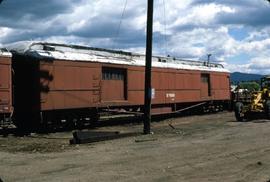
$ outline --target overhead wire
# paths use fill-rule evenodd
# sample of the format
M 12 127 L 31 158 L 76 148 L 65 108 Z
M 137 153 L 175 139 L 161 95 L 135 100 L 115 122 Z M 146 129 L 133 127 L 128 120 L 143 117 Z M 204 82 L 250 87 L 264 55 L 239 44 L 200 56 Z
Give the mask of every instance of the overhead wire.
M 160 45 L 160 49 L 161 47 L 160 53 L 161 53 L 165 56 L 169 55 L 168 54 L 168 49 L 167 32 L 167 22 L 166 5 L 165 0 L 159 0 L 157 6 L 156 17 L 159 17 L 160 24 L 161 26 L 159 38 L 160 40 L 158 42 Z
M 167 22 L 166 7 L 165 0 L 161 0 L 163 1 L 163 6 L 164 20 L 164 47 L 165 51 L 164 49 L 165 54 L 166 56 L 168 52 L 168 48 L 167 33 Z
M 125 0 L 125 3 L 122 11 L 120 20 L 116 31 L 116 34 L 113 40 L 113 46 L 112 46 L 114 50 L 115 48 L 117 39 L 119 38 L 119 35 L 121 27 L 123 20 L 127 5 L 128 0 Z
M 164 54 L 167 55 L 168 53 L 168 48 L 167 31 L 167 19 L 166 8 L 166 4 L 165 0 L 160 0 L 161 2 L 160 1 L 161 6 L 163 6 L 163 24 L 164 24 L 163 37 L 164 45 L 162 46 L 164 50 Z M 119 23 L 117 27 L 115 35 L 112 39 L 112 48 L 115 49 L 116 49 L 117 40 L 118 40 L 120 33 L 124 18 L 125 14 L 127 8 L 128 0 L 125 0 L 125 1 L 121 15 Z

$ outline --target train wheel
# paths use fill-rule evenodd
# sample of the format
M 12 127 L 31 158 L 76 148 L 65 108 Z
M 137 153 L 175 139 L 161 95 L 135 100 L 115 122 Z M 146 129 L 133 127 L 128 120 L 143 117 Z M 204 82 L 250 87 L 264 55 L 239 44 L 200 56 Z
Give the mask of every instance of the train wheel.
M 266 103 L 266 106 L 265 104 L 266 109 L 265 110 L 267 119 L 270 119 L 270 101 L 269 99 Z
M 239 102 L 238 101 L 235 105 L 235 111 L 234 109 L 235 113 L 236 120 L 242 122 L 244 118 L 243 107 L 243 103 Z

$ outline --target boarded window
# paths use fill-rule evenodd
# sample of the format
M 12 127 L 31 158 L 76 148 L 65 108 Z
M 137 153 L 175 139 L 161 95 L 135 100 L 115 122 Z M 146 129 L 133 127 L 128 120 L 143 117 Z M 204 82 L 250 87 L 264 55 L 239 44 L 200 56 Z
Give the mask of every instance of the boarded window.
M 105 80 L 124 80 L 125 70 L 121 69 L 109 68 L 103 68 L 102 71 L 102 79 Z
M 204 83 L 209 83 L 209 75 L 207 74 L 202 74 L 201 77 L 201 82 Z

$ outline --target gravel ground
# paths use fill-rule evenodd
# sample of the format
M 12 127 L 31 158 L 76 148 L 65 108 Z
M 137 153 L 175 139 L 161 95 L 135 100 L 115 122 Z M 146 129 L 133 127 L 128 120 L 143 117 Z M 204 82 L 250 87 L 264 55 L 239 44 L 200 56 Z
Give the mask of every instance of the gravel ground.
M 138 135 L 130 137 L 113 140 L 81 145 L 69 145 L 69 140 L 72 136 L 72 132 L 61 132 L 44 135 L 39 135 L 35 134 L 25 137 L 18 137 L 12 136 L 4 137 L 0 137 L 0 177 L 4 182 L 13 181 L 114 181 L 154 181 L 158 182 L 169 181 L 231 181 L 244 182 L 248 181 L 265 182 L 270 181 L 270 122 L 267 120 L 255 120 L 241 123 L 236 121 L 232 113 L 225 112 L 217 114 L 176 118 L 152 123 L 153 135 L 140 135 L 142 128 L 142 124 L 127 124 L 119 126 L 108 126 L 95 129 L 95 131 L 116 131 L 138 133 Z

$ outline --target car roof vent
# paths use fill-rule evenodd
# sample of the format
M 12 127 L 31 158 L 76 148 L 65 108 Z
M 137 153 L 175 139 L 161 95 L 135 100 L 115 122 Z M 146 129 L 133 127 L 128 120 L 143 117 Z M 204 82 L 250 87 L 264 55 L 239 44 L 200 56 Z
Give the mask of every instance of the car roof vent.
M 43 50 L 48 51 L 55 51 L 55 47 L 46 45 L 44 45 L 43 48 Z

